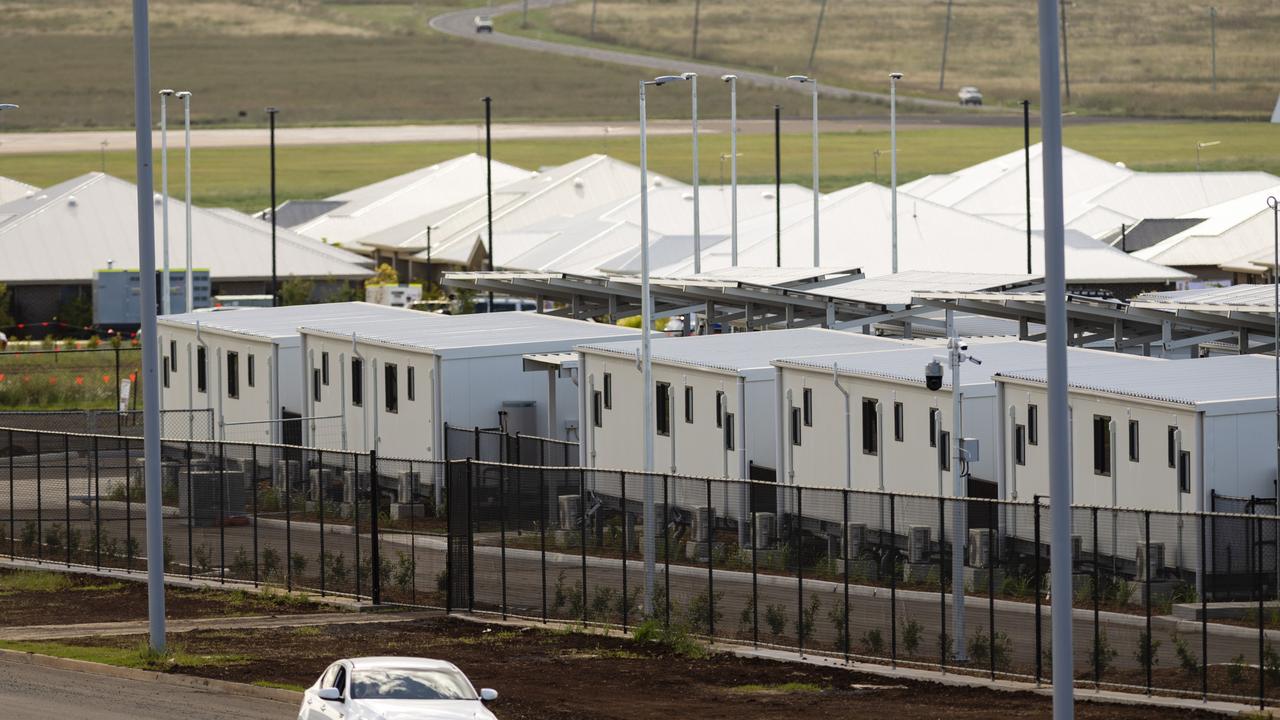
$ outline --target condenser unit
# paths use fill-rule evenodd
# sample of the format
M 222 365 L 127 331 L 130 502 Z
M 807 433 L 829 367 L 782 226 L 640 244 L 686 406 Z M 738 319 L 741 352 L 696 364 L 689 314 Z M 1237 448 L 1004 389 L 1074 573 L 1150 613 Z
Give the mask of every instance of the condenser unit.
M 970 529 L 968 533 L 967 565 L 976 568 L 985 568 L 990 567 L 993 548 L 991 529 Z
M 1161 575 L 1165 562 L 1165 543 L 1138 543 L 1136 554 L 1137 573 L 1136 580 L 1143 582 L 1156 579 Z
M 913 526 L 909 528 L 908 547 L 908 558 L 910 563 L 922 563 L 927 562 L 930 549 L 931 526 Z

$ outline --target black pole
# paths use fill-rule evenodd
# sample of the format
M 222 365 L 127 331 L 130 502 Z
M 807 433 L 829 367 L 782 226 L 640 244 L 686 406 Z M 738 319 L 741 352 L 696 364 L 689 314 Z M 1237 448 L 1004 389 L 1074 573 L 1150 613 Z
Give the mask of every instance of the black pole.
M 1021 102 L 1023 107 L 1024 135 L 1025 206 L 1026 216 L 1026 231 L 1027 253 L 1026 259 L 1027 275 L 1032 274 L 1032 245 L 1031 192 L 1030 141 L 1029 101 L 1025 99 Z
M 369 454 L 370 482 L 370 518 L 371 522 L 370 531 L 370 547 L 372 569 L 370 583 L 372 605 L 381 605 L 381 581 L 380 574 L 381 566 L 379 532 L 380 494 L 376 451 L 371 450 Z
M 492 175 L 491 168 L 492 157 L 491 138 L 491 97 L 485 96 L 483 100 L 485 108 L 485 138 L 486 160 L 486 197 L 487 201 L 488 269 L 492 272 L 495 268 L 494 260 L 493 231 Z M 491 290 L 488 295 L 487 312 L 493 313 L 494 296 Z
M 275 127 L 277 108 L 268 106 L 265 110 L 269 117 L 270 147 L 270 183 L 271 205 L 270 213 L 271 217 L 271 256 L 272 260 L 271 285 L 272 307 L 279 305 L 277 261 L 277 222 L 276 175 Z
M 782 267 L 781 214 L 781 167 L 780 144 L 780 105 L 774 104 L 774 139 L 775 161 L 775 221 L 776 243 L 776 261 L 777 267 Z
M 897 668 L 897 609 L 896 601 L 897 597 L 896 574 L 896 544 L 895 497 L 893 493 L 888 493 L 890 522 L 889 544 L 889 560 L 887 564 L 890 574 L 890 608 L 891 630 L 891 666 Z M 848 624 L 846 619 L 846 638 L 848 635 Z M 846 599 L 846 609 L 849 603 Z
M 1152 635 L 1151 576 L 1152 572 L 1150 550 L 1150 511 L 1144 511 L 1144 542 L 1146 550 L 1143 561 L 1145 566 L 1141 569 L 1144 579 L 1143 587 L 1144 597 L 1145 627 L 1145 643 L 1144 654 L 1146 677 L 1146 694 L 1150 695 L 1152 691 L 1154 658 L 1152 657 L 1154 645 Z
M 945 669 L 947 662 L 946 583 L 945 584 L 946 571 L 945 567 L 946 561 L 943 545 L 946 532 L 945 510 L 946 506 L 945 498 L 939 497 L 938 501 L 939 515 L 939 537 L 938 548 L 940 619 L 939 650 L 939 666 Z
M 1033 589 L 1035 600 L 1035 681 L 1038 687 L 1041 681 L 1043 666 L 1042 642 L 1041 587 L 1041 562 L 1040 509 L 1039 496 L 1035 494 L 1033 498 L 1034 540 L 1034 572 Z

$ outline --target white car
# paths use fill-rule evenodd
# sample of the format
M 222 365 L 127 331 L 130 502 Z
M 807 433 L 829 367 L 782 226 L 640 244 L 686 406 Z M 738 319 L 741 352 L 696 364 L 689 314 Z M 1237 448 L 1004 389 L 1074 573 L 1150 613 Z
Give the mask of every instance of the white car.
M 981 106 L 983 103 L 983 96 L 977 87 L 971 86 L 966 86 L 961 88 L 958 92 L 959 103 L 962 105 L 976 105 Z
M 489 689 L 476 690 L 464 674 L 453 664 L 439 660 L 402 657 L 368 657 L 338 660 L 329 666 L 315 683 L 306 690 L 297 720 L 497 720 L 483 704 L 497 699 L 497 692 Z
M 476 33 L 491 33 L 495 30 L 491 16 L 481 15 L 475 17 L 474 20 L 475 29 Z

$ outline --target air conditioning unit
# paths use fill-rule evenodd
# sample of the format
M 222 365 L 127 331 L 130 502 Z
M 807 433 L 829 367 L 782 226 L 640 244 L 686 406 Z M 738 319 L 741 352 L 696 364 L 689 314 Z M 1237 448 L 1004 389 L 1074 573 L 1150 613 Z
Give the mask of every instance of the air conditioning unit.
M 693 516 L 693 537 L 695 542 L 707 542 L 711 540 L 714 529 L 715 521 L 715 511 L 714 507 L 706 506 L 697 506 Z
M 908 545 L 908 558 L 910 563 L 927 563 L 930 550 L 931 526 L 911 526 L 909 530 Z
M 1083 551 L 1083 540 L 1081 535 L 1071 535 L 1071 559 L 1073 568 L 1079 565 Z
M 993 550 L 992 543 L 993 536 L 991 530 L 985 529 L 970 529 L 968 533 L 967 560 L 967 565 L 976 568 L 985 568 L 990 567 Z
M 559 510 L 559 526 L 561 530 L 569 531 L 576 528 L 581 518 L 582 512 L 581 496 L 577 494 L 567 494 L 558 496 Z
M 354 470 L 342 470 L 343 484 L 343 504 L 354 505 L 356 496 L 358 477 L 358 473 Z
M 412 503 L 417 489 L 420 477 L 419 472 L 406 471 L 402 471 L 398 474 L 397 491 L 397 498 L 400 503 Z
M 1136 552 L 1137 570 L 1136 581 L 1143 582 L 1160 578 L 1165 562 L 1165 543 L 1138 543 Z
M 851 559 L 859 557 L 866 544 L 866 538 L 867 526 L 862 523 L 848 523 L 845 527 L 845 546 L 844 558 Z
M 771 546 L 776 534 L 777 521 L 775 513 L 763 512 L 759 512 L 754 515 L 755 531 L 755 546 L 759 548 L 767 548 Z

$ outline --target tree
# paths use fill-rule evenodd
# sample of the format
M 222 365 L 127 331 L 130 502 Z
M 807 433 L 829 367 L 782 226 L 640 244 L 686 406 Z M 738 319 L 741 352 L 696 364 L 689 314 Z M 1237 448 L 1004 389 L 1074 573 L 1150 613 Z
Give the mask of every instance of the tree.
M 0 282 L 0 328 L 9 327 L 15 325 L 14 319 L 9 311 L 11 300 L 10 292 L 6 284 Z
M 309 302 L 315 285 L 310 279 L 290 276 L 280 285 L 279 294 L 280 305 L 301 305 Z
M 365 281 L 365 286 L 374 285 L 394 285 L 398 284 L 398 273 L 392 265 L 385 263 L 377 265 L 374 276 Z

